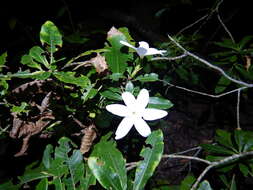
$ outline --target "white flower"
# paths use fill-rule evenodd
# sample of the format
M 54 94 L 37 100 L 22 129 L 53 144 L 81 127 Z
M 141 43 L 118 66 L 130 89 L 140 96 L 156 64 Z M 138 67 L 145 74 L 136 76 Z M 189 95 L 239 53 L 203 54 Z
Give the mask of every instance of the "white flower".
M 116 131 L 116 135 L 115 139 L 117 140 L 122 138 L 125 137 L 132 127 L 135 126 L 135 127 L 139 134 L 143 136 L 143 137 L 147 137 L 151 132 L 150 128 L 146 122 L 145 120 L 150 121 L 162 118 L 166 116 L 167 112 L 166 111 L 152 108 L 145 108 L 148 104 L 149 100 L 149 93 L 146 89 L 142 89 L 136 99 L 135 98 L 130 92 L 126 92 L 122 93 L 122 98 L 124 102 L 126 105 L 119 104 L 115 104 L 107 105 L 106 108 L 108 111 L 114 114 L 119 116 L 124 117 L 120 124 L 119 125 Z
M 151 55 L 155 55 L 158 54 L 163 55 L 163 53 L 166 53 L 166 50 L 160 50 L 153 48 L 149 48 L 149 44 L 147 42 L 143 41 L 139 42 L 139 47 L 137 48 L 128 43 L 129 42 L 124 41 L 120 41 L 120 43 L 131 48 L 135 50 L 140 57 L 143 58 L 145 56 Z

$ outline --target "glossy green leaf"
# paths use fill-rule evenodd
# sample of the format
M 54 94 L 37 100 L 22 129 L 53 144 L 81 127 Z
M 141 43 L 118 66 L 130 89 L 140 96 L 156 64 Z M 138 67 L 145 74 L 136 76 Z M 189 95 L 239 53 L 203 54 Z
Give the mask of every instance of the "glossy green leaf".
M 43 45 L 47 44 L 49 47 L 48 51 L 53 53 L 58 50 L 58 47 L 62 47 L 62 36 L 58 29 L 53 22 L 49 21 L 47 21 L 42 25 L 40 33 L 40 40 L 42 44 Z
M 88 165 L 94 175 L 99 182 L 105 189 L 126 190 L 127 186 L 127 178 L 125 164 L 125 160 L 120 152 L 116 147 L 115 141 L 109 140 L 111 133 L 110 133 L 100 139 L 100 142 L 95 145 L 90 157 L 88 159 Z
M 45 178 L 50 177 L 50 175 L 42 172 L 41 173 L 42 169 L 38 168 L 34 170 L 27 170 L 23 176 L 19 177 L 19 178 L 21 182 L 21 184 L 27 183 L 32 181 Z
M 120 40 L 124 40 L 125 41 L 126 39 L 124 35 L 118 34 L 120 35 L 115 35 L 107 39 L 109 42 L 111 46 L 106 48 L 108 51 L 104 53 L 106 60 L 106 61 L 109 66 L 109 68 L 112 72 L 113 73 L 124 73 L 126 69 L 127 65 L 127 60 L 128 60 L 130 55 L 123 52 L 121 50 L 124 45 L 123 46 L 120 42 Z
M 212 190 L 212 189 L 208 181 L 207 180 L 203 180 L 205 181 L 201 182 L 197 190 Z
M 47 190 L 48 188 L 48 180 L 49 179 L 45 178 L 41 180 L 36 187 L 36 189 L 34 190 Z
M 149 102 L 148 106 L 149 108 L 164 109 L 168 109 L 172 107 L 174 105 L 171 103 L 172 102 L 168 100 L 160 97 L 151 97 L 149 98 Z
M 152 82 L 160 80 L 158 78 L 158 74 L 154 73 L 149 73 L 151 74 L 147 74 L 139 76 L 134 80 L 137 80 L 141 82 Z
M 150 134 L 145 142 L 146 142 L 146 144 L 151 146 L 151 148 L 149 147 L 144 147 L 141 151 L 140 156 L 144 159 L 140 161 L 139 162 L 137 166 L 135 176 L 133 188 L 135 190 L 139 190 L 144 189 L 145 186 L 148 180 L 153 174 L 161 159 L 163 152 L 164 144 L 163 139 L 163 135 L 161 130 L 157 130 L 155 131 L 154 131 Z
M 79 86 L 83 88 L 85 88 L 89 86 L 90 85 L 91 85 L 89 78 L 86 76 L 82 75 L 78 77 L 75 76 L 76 73 L 74 72 L 55 72 L 54 75 L 57 79 L 65 83 L 72 84 Z

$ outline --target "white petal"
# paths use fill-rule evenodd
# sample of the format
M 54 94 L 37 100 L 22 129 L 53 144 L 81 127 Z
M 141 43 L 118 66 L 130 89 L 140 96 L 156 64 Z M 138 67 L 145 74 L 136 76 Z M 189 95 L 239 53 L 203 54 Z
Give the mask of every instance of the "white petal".
M 134 125 L 136 129 L 141 136 L 146 137 L 149 135 L 150 135 L 151 131 L 149 126 L 148 125 L 143 119 L 139 118 L 138 118 L 134 121 Z
M 146 49 L 142 47 L 138 47 L 136 50 L 137 54 L 142 58 L 147 54 L 147 49 Z
M 121 39 L 120 43 L 131 48 L 132 48 L 136 50 L 137 48 L 133 46 L 129 43 L 125 41 L 122 41 Z
M 129 92 L 126 92 L 122 93 L 122 98 L 127 107 L 132 108 L 134 108 L 136 104 L 136 100 L 134 96 Z
M 145 108 L 148 104 L 149 100 L 149 94 L 148 90 L 144 89 L 142 89 L 139 93 L 137 97 L 137 103 L 141 108 Z
M 112 105 L 107 105 L 106 107 L 107 111 L 108 111 L 114 114 L 119 116 L 124 117 L 129 115 L 129 110 L 125 105 L 117 104 L 110 104 Z
M 147 42 L 143 41 L 139 42 L 139 48 L 143 48 L 147 50 L 148 48 L 149 50 L 149 44 Z
M 122 138 L 127 135 L 128 131 L 129 132 L 133 125 L 133 119 L 128 117 L 125 117 L 121 122 L 118 127 L 116 131 L 116 135 L 115 139 L 117 140 Z
M 163 118 L 163 117 L 167 116 L 168 113 L 166 111 L 152 108 L 148 108 L 144 110 L 143 115 L 142 115 L 144 119 L 149 121 Z
M 146 55 L 150 55 L 161 54 L 161 55 L 166 52 L 167 51 L 163 50 L 158 50 L 154 48 L 149 48 L 146 53 Z M 164 52 L 164 51 L 165 51 L 165 52 Z

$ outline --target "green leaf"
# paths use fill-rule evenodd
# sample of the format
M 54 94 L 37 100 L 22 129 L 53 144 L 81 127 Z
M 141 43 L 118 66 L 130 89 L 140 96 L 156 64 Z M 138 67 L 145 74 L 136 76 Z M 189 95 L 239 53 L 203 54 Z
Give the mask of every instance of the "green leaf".
M 42 170 L 41 168 L 37 168 L 33 170 L 30 170 L 32 169 L 26 171 L 24 175 L 20 177 L 19 178 L 21 182 L 19 183 L 23 184 L 36 180 L 46 178 L 51 176 L 45 173 L 41 172 Z
M 21 188 L 21 184 L 15 185 L 10 181 L 7 182 L 2 184 L 0 184 L 0 189 L 3 190 L 19 190 Z
M 113 73 L 124 73 L 126 69 L 127 65 L 127 60 L 128 60 L 130 55 L 125 53 L 121 52 L 121 48 L 125 45 L 121 45 L 120 40 L 126 40 L 126 37 L 122 34 L 118 34 L 120 35 L 115 35 L 108 38 L 108 40 L 111 46 L 106 48 L 108 51 L 104 53 L 106 60 L 106 61 L 109 66 L 109 68 L 112 72 Z
M 141 75 L 136 78 L 135 80 L 137 80 L 141 82 L 152 82 L 160 80 L 158 78 L 158 74 L 154 73 L 150 73 L 150 74 Z
M 180 188 L 180 190 L 189 190 L 193 184 L 196 179 L 193 175 L 187 175 L 181 183 Z
M 110 77 L 108 78 L 114 81 L 119 81 L 119 79 L 127 78 L 121 73 L 113 73 L 107 77 Z
M 239 153 L 248 151 L 253 150 L 253 133 L 251 131 L 235 130 L 235 134 L 234 135 L 236 143 L 238 147 Z
M 239 43 L 240 50 L 241 49 L 243 49 L 248 42 L 253 39 L 253 36 L 245 36 Z
M 235 178 L 235 176 L 234 174 L 231 181 L 231 185 L 229 189 L 230 190 L 237 190 Z
M 218 145 L 206 144 L 202 144 L 201 147 L 203 148 L 207 151 L 211 153 L 226 155 L 230 155 L 234 154 L 234 152 L 224 147 Z
M 221 93 L 228 87 L 229 84 L 230 86 L 231 81 L 225 77 L 223 76 L 221 76 L 215 88 L 215 92 L 216 94 Z
M 33 60 L 32 56 L 28 55 L 25 55 L 21 57 L 21 63 L 28 66 L 28 67 L 35 68 L 41 70 L 42 70 L 41 66 L 37 63 L 33 61 Z
M 212 190 L 212 189 L 208 181 L 206 180 L 204 180 L 204 181 L 200 183 L 199 188 L 196 190 Z
M 41 180 L 36 187 L 36 189 L 34 190 L 47 190 L 48 188 L 48 180 L 49 179 L 45 178 Z
M 85 88 L 89 86 L 90 85 L 91 85 L 89 78 L 87 76 L 81 75 L 80 77 L 76 77 L 75 74 L 77 73 L 73 72 L 55 72 L 54 75 L 57 79 L 65 83 L 72 84 L 79 86 L 82 88 Z
M 161 159 L 163 152 L 164 145 L 163 140 L 163 135 L 161 130 L 156 130 L 151 133 L 145 142 L 146 142 L 147 145 L 151 145 L 151 148 L 147 147 L 143 148 L 141 151 L 140 156 L 144 159 L 138 163 L 136 170 L 134 183 L 133 188 L 135 190 L 139 190 L 144 189 L 145 186 L 148 180 L 153 174 Z
M 173 105 L 169 100 L 159 97 L 150 97 L 149 100 L 148 108 L 164 109 L 168 109 L 172 107 Z
M 14 106 L 11 108 L 11 112 L 14 112 L 19 114 L 20 113 L 26 112 L 25 113 L 29 111 L 29 110 L 26 109 L 28 105 L 26 102 L 22 102 L 20 106 Z
M 217 130 L 216 131 L 216 135 L 215 140 L 221 144 L 222 145 L 228 148 L 233 149 L 234 146 L 231 139 L 231 133 L 228 132 L 224 130 L 219 129 Z M 236 151 L 235 153 L 237 153 Z
M 128 81 L 125 88 L 125 91 L 132 93 L 133 93 L 134 89 L 134 86 L 132 82 L 130 81 Z
M 6 52 L 0 55 L 0 73 L 2 71 L 2 67 L 4 67 L 5 62 L 6 64 L 7 52 Z
M 104 97 L 111 100 L 121 101 L 122 99 L 121 95 L 115 92 L 113 92 L 109 90 L 106 90 L 100 93 L 103 97 Z
M 42 55 L 46 52 L 43 49 L 38 46 L 35 46 L 31 48 L 29 52 L 29 54 L 32 58 L 33 59 L 40 63 L 42 63 L 45 67 L 49 69 L 50 67 L 48 62 L 45 56 L 46 55 Z
M 242 173 L 243 173 L 244 177 L 247 177 L 250 171 L 249 170 L 249 169 L 245 164 L 239 163 L 239 168 Z
M 44 151 L 43 155 L 42 162 L 45 167 L 45 168 L 49 169 L 51 166 L 52 158 L 51 154 L 53 153 L 53 146 L 49 144 L 50 145 L 47 145 L 45 150 Z
M 95 177 L 92 173 L 89 167 L 86 167 L 86 171 L 85 178 L 81 179 L 81 183 L 80 183 L 82 190 L 88 190 L 91 185 L 95 185 L 96 183 L 96 179 Z
M 53 22 L 49 21 L 47 21 L 42 25 L 40 33 L 40 40 L 42 44 L 42 45 L 47 44 L 49 47 L 48 51 L 53 53 L 57 51 L 58 49 L 58 47 L 62 47 L 62 36 L 58 29 Z
M 125 164 L 125 160 L 122 155 L 120 151 L 116 148 L 116 145 L 114 141 L 110 140 L 108 140 L 111 134 L 112 133 L 109 133 L 101 139 L 99 143 L 96 144 L 92 152 L 90 157 L 88 159 L 88 165 L 94 175 L 99 182 L 105 189 L 126 190 L 127 186 L 127 178 Z

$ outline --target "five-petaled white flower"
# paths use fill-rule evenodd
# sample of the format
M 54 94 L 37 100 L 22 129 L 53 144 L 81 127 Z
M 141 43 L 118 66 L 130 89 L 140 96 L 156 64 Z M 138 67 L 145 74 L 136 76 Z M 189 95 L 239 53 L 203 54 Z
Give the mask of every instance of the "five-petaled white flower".
M 147 42 L 143 41 L 139 42 L 139 47 L 137 48 L 125 41 L 122 41 L 121 39 L 120 43 L 131 48 L 135 50 L 140 57 L 143 58 L 145 56 L 151 55 L 155 55 L 158 54 L 163 55 L 163 53 L 166 53 L 166 50 L 160 50 L 153 48 L 149 48 L 149 44 Z
M 150 128 L 146 122 L 145 120 L 150 121 L 163 118 L 167 115 L 167 111 L 151 108 L 145 108 L 148 104 L 149 100 L 149 94 L 148 90 L 144 89 L 142 89 L 136 99 L 135 98 L 130 92 L 126 92 L 122 93 L 122 98 L 126 106 L 121 104 L 115 104 L 107 105 L 106 108 L 108 111 L 114 114 L 119 116 L 124 117 L 120 124 L 119 125 L 116 131 L 116 135 L 115 139 L 117 140 L 122 138 L 125 137 L 132 127 L 135 126 L 136 130 L 144 137 L 147 137 L 151 132 Z

